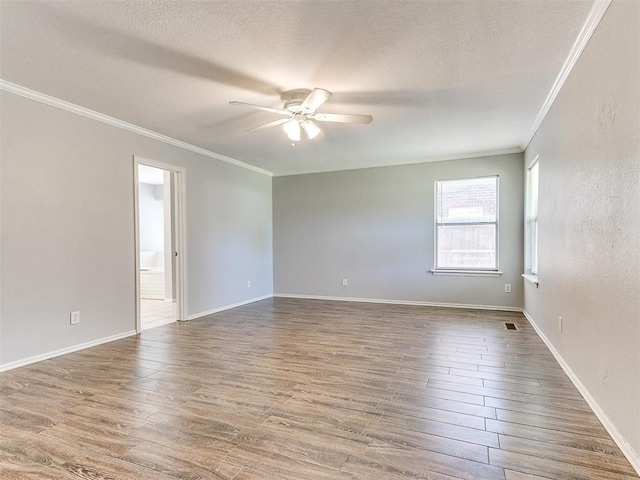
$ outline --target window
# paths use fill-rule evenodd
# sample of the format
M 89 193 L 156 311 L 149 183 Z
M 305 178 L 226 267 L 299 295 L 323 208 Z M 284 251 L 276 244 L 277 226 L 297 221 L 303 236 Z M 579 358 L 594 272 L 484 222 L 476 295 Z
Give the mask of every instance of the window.
M 435 265 L 434 274 L 439 270 L 466 271 L 498 271 L 498 176 L 455 180 L 437 181 L 435 185 L 436 199 Z
M 538 197 L 539 173 L 539 164 L 537 156 L 527 172 L 527 209 L 526 213 L 527 231 L 527 243 L 525 246 L 527 266 L 527 273 L 537 275 L 538 265 Z

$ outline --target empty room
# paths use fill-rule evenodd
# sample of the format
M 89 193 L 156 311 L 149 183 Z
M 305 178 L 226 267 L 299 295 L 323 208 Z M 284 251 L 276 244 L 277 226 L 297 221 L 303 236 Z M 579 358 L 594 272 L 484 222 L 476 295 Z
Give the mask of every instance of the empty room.
M 0 15 L 0 479 L 226 479 L 633 480 L 640 473 L 640 0 L 277 0 L 143 1 L 1 0 Z

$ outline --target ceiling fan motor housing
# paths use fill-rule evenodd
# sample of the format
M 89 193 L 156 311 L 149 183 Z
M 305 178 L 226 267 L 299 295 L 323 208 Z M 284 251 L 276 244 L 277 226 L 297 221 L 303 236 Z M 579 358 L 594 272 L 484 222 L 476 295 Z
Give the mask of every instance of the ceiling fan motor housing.
M 284 105 L 284 109 L 294 115 L 297 114 L 301 114 L 306 115 L 314 113 L 312 110 L 306 107 L 302 107 L 302 105 L 305 100 L 309 95 L 311 91 L 304 89 L 298 89 L 285 92 L 281 93 L 281 98 L 285 101 Z
M 302 107 L 303 100 L 294 99 L 292 100 L 286 101 L 284 105 L 284 109 L 294 115 L 294 116 L 298 114 L 305 115 L 312 114 L 313 111 L 306 107 Z

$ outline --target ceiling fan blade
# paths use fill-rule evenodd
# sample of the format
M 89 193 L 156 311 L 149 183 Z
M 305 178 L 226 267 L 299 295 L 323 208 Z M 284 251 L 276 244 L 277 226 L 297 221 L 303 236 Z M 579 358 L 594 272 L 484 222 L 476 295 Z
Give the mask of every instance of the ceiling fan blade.
M 230 101 L 229 104 L 242 106 L 246 106 L 257 109 L 274 113 L 278 113 L 278 114 L 290 116 L 291 114 L 287 111 L 274 108 L 257 105 L 238 101 Z
M 369 124 L 373 121 L 373 117 L 370 115 L 342 114 L 328 113 L 319 113 L 312 116 L 315 120 L 328 122 L 349 123 L 365 124 Z
M 300 106 L 301 108 L 306 109 L 311 112 L 314 112 L 322 105 L 331 97 L 332 93 L 326 90 L 318 88 L 314 88 L 305 99 Z
M 266 128 L 268 128 L 284 124 L 285 123 L 290 121 L 289 117 L 284 119 L 280 119 L 272 122 L 248 129 L 245 131 L 251 131 Z

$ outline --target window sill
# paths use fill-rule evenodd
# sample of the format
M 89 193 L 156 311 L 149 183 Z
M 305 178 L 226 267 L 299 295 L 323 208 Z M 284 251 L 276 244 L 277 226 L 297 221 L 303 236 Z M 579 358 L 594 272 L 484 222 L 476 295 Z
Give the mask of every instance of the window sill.
M 472 276 L 493 277 L 497 277 L 502 276 L 503 272 L 499 271 L 481 270 L 461 270 L 433 269 L 428 271 L 434 275 L 441 275 L 464 276 Z
M 539 285 L 538 279 L 538 276 L 533 274 L 522 274 L 522 277 L 527 281 L 533 284 L 537 289 Z

